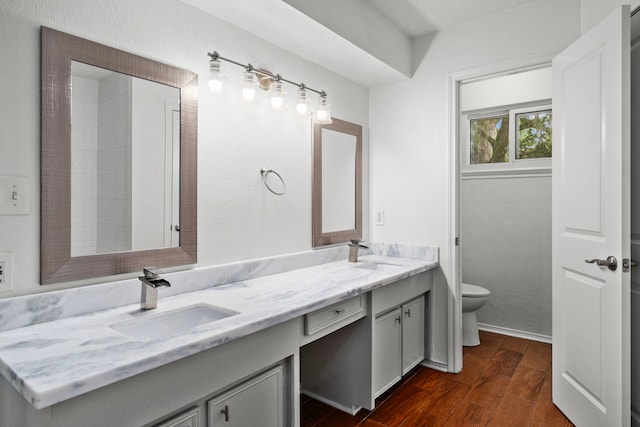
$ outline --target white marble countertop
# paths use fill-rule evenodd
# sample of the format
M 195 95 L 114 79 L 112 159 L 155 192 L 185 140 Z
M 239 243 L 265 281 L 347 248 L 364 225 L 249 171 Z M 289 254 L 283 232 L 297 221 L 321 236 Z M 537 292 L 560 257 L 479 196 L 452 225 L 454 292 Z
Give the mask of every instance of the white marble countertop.
M 437 262 L 423 259 L 414 259 L 369 255 L 361 257 L 362 262 L 351 264 L 345 261 L 333 262 L 163 298 L 161 288 L 157 309 L 144 312 L 135 304 L 57 320 L 0 332 L 0 372 L 36 409 L 44 408 L 118 381 L 217 346 L 371 290 L 437 267 Z M 134 340 L 108 327 L 125 320 L 157 315 L 197 304 L 205 304 L 239 312 L 236 315 L 199 326 L 179 335 L 143 341 Z M 380 263 L 377 268 L 365 268 L 375 262 Z

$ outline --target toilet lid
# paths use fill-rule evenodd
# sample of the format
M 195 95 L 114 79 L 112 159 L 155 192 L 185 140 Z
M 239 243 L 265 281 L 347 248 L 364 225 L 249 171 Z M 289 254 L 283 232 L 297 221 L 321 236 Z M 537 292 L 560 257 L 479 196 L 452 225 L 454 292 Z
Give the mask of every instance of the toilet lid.
M 468 284 L 462 283 L 462 295 L 465 297 L 486 297 L 490 295 L 490 291 L 485 288 L 475 285 Z

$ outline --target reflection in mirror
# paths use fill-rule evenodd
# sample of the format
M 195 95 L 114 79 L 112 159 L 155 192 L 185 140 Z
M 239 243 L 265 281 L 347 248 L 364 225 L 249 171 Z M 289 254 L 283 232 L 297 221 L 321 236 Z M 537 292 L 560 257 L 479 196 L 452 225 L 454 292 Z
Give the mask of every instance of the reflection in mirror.
M 71 69 L 72 93 L 71 134 L 71 256 L 77 256 L 179 246 L 179 198 L 180 90 L 174 87 L 78 62 L 72 60 Z
M 42 26 L 42 109 L 41 232 L 41 284 L 47 284 L 140 271 L 147 266 L 163 267 L 197 263 L 197 77 L 195 73 L 151 60 Z
M 322 128 L 322 232 L 326 233 L 354 229 L 356 225 L 355 205 L 356 195 L 356 175 L 355 171 L 357 146 L 356 135 L 338 132 L 332 129 Z
M 333 124 L 314 124 L 313 147 L 312 243 L 314 247 L 325 245 L 347 242 L 352 239 L 362 239 L 362 126 L 333 118 Z

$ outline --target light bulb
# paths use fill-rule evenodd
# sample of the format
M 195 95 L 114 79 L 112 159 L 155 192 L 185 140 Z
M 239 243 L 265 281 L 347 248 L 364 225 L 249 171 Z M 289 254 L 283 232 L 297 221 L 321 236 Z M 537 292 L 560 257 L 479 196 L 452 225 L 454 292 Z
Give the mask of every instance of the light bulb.
M 224 85 L 225 76 L 222 70 L 221 64 L 219 60 L 212 58 L 210 61 L 209 77 L 208 84 L 209 88 L 212 92 L 216 93 L 221 91 Z
M 323 91 L 323 94 L 319 97 L 318 104 L 315 115 L 315 122 L 319 124 L 328 124 L 332 123 L 331 117 L 330 106 L 327 101 L 326 95 Z
M 303 88 L 301 88 L 297 90 L 298 98 L 296 106 L 296 110 L 298 114 L 302 116 L 306 114 L 308 110 L 308 103 L 306 90 Z
M 254 101 L 256 94 L 256 75 L 248 70 L 243 74 L 242 92 L 242 96 L 244 101 L 249 102 Z
M 283 86 L 282 82 L 278 81 L 274 81 L 271 86 L 271 93 L 272 93 L 270 101 L 272 106 L 275 110 L 279 110 L 283 107 L 284 103 L 284 95 Z
M 327 111 L 325 110 L 319 110 L 316 115 L 317 115 L 318 122 L 319 121 L 323 121 L 327 119 L 328 115 Z

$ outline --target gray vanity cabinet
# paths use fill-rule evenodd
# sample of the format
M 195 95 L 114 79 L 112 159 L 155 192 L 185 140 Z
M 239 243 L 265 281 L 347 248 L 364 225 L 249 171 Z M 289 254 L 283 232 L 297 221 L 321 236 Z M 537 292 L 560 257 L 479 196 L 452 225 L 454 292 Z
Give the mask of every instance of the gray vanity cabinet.
M 201 427 L 200 420 L 201 420 L 200 409 L 198 406 L 188 411 L 163 422 L 153 427 Z
M 376 397 L 400 380 L 402 375 L 401 365 L 402 351 L 402 327 L 401 323 L 402 313 L 400 307 L 389 312 L 379 315 L 375 320 L 372 349 L 373 353 L 373 387 Z
M 425 357 L 425 298 L 422 296 L 403 305 L 401 309 L 402 311 L 402 376 L 422 361 Z
M 425 335 L 427 318 L 426 313 L 425 294 L 432 289 L 432 278 L 430 273 L 425 273 L 401 280 L 394 284 L 374 290 L 372 296 L 372 312 L 374 318 L 372 336 L 372 390 L 374 399 L 379 396 L 397 382 L 411 369 L 424 360 L 426 344 Z
M 283 378 L 282 367 L 278 366 L 250 380 L 207 402 L 208 427 L 241 427 L 248 426 L 283 427 Z
M 386 313 L 376 316 L 373 337 L 373 385 L 376 398 L 398 381 L 405 374 L 424 359 L 424 336 L 425 330 L 424 297 L 421 296 Z

